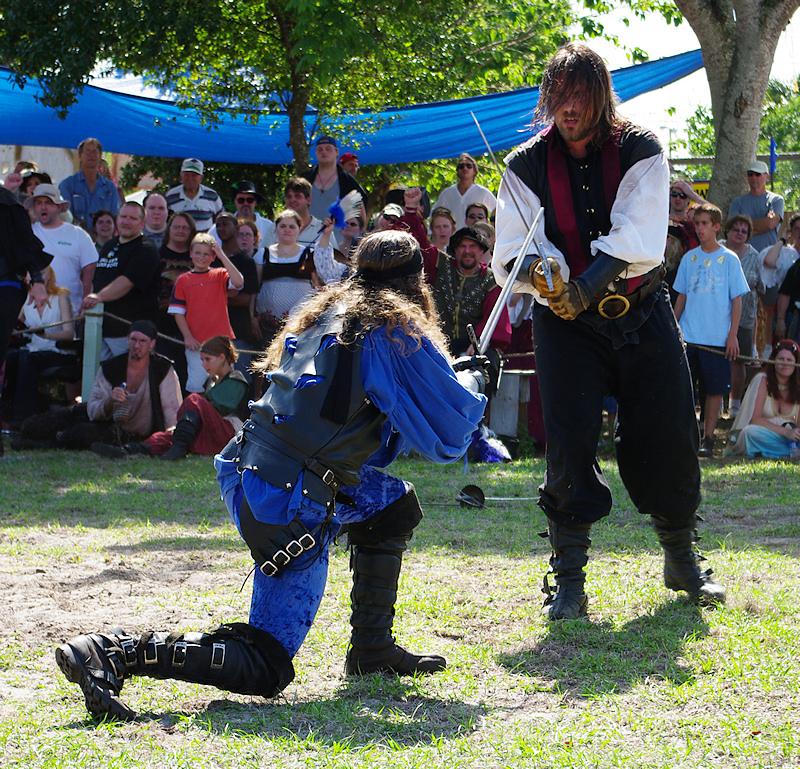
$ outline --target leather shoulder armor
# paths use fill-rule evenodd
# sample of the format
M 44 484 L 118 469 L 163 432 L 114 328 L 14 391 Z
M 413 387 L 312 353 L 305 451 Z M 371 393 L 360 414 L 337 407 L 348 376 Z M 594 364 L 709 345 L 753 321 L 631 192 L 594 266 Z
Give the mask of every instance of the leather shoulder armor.
M 304 487 L 310 497 L 329 502 L 339 485 L 357 485 L 360 468 L 378 447 L 385 417 L 370 401 L 364 391 L 361 374 L 361 342 L 345 346 L 339 341 L 344 319 L 342 308 L 333 307 L 324 314 L 316 324 L 296 337 L 287 337 L 280 367 L 266 375 L 270 385 L 261 399 L 251 405 L 251 416 L 244 427 L 240 464 L 245 469 L 253 469 L 261 478 L 278 487 L 291 488 L 300 470 L 306 468 Z M 322 477 L 322 486 L 315 481 Z

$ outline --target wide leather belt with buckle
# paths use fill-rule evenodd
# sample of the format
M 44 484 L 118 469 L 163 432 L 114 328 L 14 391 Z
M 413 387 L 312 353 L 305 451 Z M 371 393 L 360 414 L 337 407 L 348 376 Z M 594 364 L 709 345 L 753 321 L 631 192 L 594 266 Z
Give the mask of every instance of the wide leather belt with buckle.
M 660 266 L 643 275 L 632 278 L 615 281 L 615 284 L 619 284 L 619 291 L 610 290 L 595 303 L 592 303 L 588 309 L 595 311 L 605 319 L 614 320 L 624 317 L 629 311 L 637 306 L 648 296 L 660 288 L 664 274 L 664 266 Z

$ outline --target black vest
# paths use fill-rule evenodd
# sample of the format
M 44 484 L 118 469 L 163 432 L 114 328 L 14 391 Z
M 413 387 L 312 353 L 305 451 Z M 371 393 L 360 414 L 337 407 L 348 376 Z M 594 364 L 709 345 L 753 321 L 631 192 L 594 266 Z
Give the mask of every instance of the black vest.
M 660 144 L 652 133 L 627 123 L 615 130 L 603 146 L 592 149 L 585 158 L 575 159 L 570 156 L 555 126 L 548 127 L 511 153 L 506 159 L 507 166 L 536 194 L 545 210 L 544 219 L 546 237 L 564 256 L 570 268 L 570 277 L 576 277 L 591 263 L 590 243 L 611 229 L 610 215 L 620 181 L 631 167 L 643 159 L 657 155 L 661 152 Z
M 267 375 L 269 385 L 263 397 L 251 405 L 251 416 L 242 429 L 239 456 L 240 468 L 253 470 L 264 480 L 279 488 L 292 489 L 300 470 L 306 469 L 303 486 L 305 495 L 322 503 L 330 502 L 338 485 L 358 485 L 360 468 L 380 446 L 382 428 L 386 418 L 369 400 L 363 387 L 361 372 L 361 342 L 346 347 L 338 342 L 345 318 L 340 308 L 332 307 L 315 324 L 298 336 L 287 338 L 280 367 Z M 325 481 L 326 471 L 333 473 L 334 485 Z
M 157 353 L 151 353 L 148 372 L 148 384 L 150 396 L 152 425 L 151 432 L 163 431 L 165 427 L 162 405 L 160 395 L 160 385 L 172 367 L 172 361 L 164 356 Z M 102 362 L 100 366 L 103 374 L 112 387 L 118 387 L 124 382 L 127 375 L 127 368 L 128 354 L 122 354 Z

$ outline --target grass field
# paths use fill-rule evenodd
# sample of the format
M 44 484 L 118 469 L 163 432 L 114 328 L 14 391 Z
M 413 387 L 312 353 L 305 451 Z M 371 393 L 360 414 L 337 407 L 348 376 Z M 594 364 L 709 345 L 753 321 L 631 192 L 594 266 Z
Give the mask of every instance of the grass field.
M 604 464 L 617 501 L 611 517 L 595 527 L 588 576 L 590 620 L 547 624 L 539 616 L 541 582 L 547 559 L 543 516 L 532 502 L 497 505 L 484 511 L 464 510 L 452 503 L 458 488 L 472 481 L 494 496 L 532 496 L 542 473 L 542 460 L 524 460 L 507 467 L 438 467 L 410 460 L 399 463 L 396 472 L 414 481 L 427 510 L 404 564 L 396 626 L 398 640 L 410 648 L 446 654 L 449 670 L 433 677 L 408 680 L 343 677 L 350 585 L 346 551 L 334 552 L 327 594 L 317 621 L 295 661 L 297 677 L 281 697 L 269 702 L 188 684 L 136 678 L 126 683 L 122 698 L 142 715 L 132 724 L 96 723 L 87 716 L 79 689 L 62 678 L 54 664 L 53 647 L 76 632 L 110 628 L 199 630 L 247 617 L 250 587 L 239 590 L 251 564 L 219 501 L 208 459 L 169 463 L 140 459 L 114 463 L 87 453 L 9 454 L 0 464 L 0 764 L 4 767 L 405 767 L 628 767 L 757 768 L 800 767 L 800 463 L 710 461 L 703 464 L 704 549 L 729 594 L 727 607 L 698 610 L 661 586 L 661 556 L 648 522 L 634 513 L 611 460 Z

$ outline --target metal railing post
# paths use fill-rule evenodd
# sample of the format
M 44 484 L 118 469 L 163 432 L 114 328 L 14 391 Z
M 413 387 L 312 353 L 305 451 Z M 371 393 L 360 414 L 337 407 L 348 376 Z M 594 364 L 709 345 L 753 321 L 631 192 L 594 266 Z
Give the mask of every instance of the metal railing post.
M 82 369 L 82 400 L 85 404 L 89 398 L 94 380 L 100 363 L 100 354 L 102 345 L 103 303 L 98 303 L 85 318 L 84 327 L 84 339 Z

